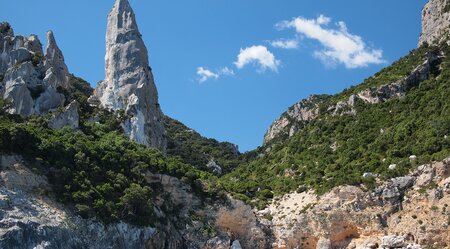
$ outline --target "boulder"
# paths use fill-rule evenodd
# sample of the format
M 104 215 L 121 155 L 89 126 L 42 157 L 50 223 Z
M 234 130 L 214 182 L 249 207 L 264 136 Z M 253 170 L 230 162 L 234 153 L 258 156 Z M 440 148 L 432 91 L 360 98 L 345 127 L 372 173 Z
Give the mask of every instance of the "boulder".
M 382 239 L 381 249 L 382 248 L 401 248 L 405 246 L 406 246 L 405 239 L 405 237 L 401 236 L 384 236 Z
M 211 159 L 206 166 L 207 169 L 211 171 L 215 174 L 217 175 L 221 175 L 222 174 L 222 170 L 221 166 L 216 163 L 213 159 Z

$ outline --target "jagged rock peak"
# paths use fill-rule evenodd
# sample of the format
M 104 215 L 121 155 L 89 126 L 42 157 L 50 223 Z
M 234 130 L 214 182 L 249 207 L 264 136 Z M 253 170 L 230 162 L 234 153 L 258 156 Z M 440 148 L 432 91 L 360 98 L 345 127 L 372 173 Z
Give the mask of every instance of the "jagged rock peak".
M 105 74 L 105 80 L 98 85 L 91 100 L 95 102 L 97 100 L 102 107 L 116 111 L 119 110 L 124 110 L 128 117 L 122 124 L 126 135 L 136 142 L 165 151 L 166 143 L 165 131 L 162 122 L 163 116 L 158 103 L 158 95 L 149 63 L 147 49 L 141 37 L 133 10 L 127 0 L 117 0 L 114 5 L 108 16 L 106 39 Z
M 442 42 L 446 40 L 449 44 L 450 22 L 450 0 L 430 0 L 423 9 L 422 14 L 422 32 L 420 36 L 419 42 L 419 46 L 425 43 L 432 44 L 438 43 Z
M 114 25 L 117 30 L 121 29 L 126 30 L 136 30 L 138 29 L 134 12 L 129 3 L 128 0 L 116 0 L 115 4 L 108 17 L 108 22 L 109 28 L 113 28 Z
M 66 64 L 65 63 L 64 57 L 62 52 L 59 48 L 57 44 L 52 31 L 48 31 L 46 35 L 47 37 L 47 43 L 44 66 L 45 66 L 47 76 L 51 74 L 54 78 L 50 84 L 56 87 L 60 86 L 66 88 L 68 87 L 68 80 L 69 72 Z
M 11 105 L 7 112 L 24 116 L 47 113 L 64 105 L 65 99 L 64 95 L 58 91 L 58 86 L 67 87 L 68 83 L 68 72 L 62 53 L 57 46 L 52 33 L 47 34 L 48 42 L 47 52 L 45 58 L 42 55 L 42 45 L 37 36 L 33 35 L 26 37 L 18 35 L 14 37 L 14 32 L 9 24 L 5 22 L 0 24 L 0 75 L 4 79 L 0 84 L 0 97 L 8 101 Z

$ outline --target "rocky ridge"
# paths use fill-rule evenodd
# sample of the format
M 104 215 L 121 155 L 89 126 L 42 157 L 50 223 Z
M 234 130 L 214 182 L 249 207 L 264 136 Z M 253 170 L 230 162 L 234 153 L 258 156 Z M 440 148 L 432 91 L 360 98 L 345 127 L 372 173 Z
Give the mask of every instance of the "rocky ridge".
M 376 104 L 397 98 L 401 98 L 405 96 L 409 89 L 428 79 L 429 75 L 438 68 L 442 60 L 443 54 L 435 53 L 428 53 L 427 58 L 408 75 L 397 81 L 376 87 L 371 87 L 350 95 L 347 100 L 342 100 L 328 106 L 325 111 L 321 111 L 321 106 L 329 96 L 325 95 L 313 95 L 308 98 L 301 101 L 293 106 L 270 126 L 264 138 L 264 144 L 268 144 L 272 140 L 278 137 L 285 136 L 290 137 L 300 130 L 302 126 L 308 122 L 326 114 L 330 114 L 334 116 L 339 115 L 357 115 L 355 105 L 358 100 L 368 104 Z
M 44 114 L 54 110 L 64 105 L 65 99 L 59 88 L 64 89 L 68 88 L 68 72 L 62 53 L 56 43 L 53 33 L 50 30 L 47 34 L 48 42 L 45 57 L 42 52 L 42 46 L 37 36 L 31 35 L 28 37 L 18 36 L 14 36 L 14 31 L 8 23 L 0 23 L 0 51 L 2 51 L 0 58 L 0 94 L 9 104 L 8 112 L 12 114 L 18 114 L 24 116 L 30 116 L 34 114 Z
M 346 99 L 329 106 L 327 112 L 331 111 L 333 115 L 356 114 L 354 107 L 355 101 L 361 100 L 367 103 L 374 104 L 390 100 L 390 99 L 404 96 L 409 87 L 417 84 L 426 79 L 431 70 L 431 66 L 438 61 L 440 55 L 430 54 L 427 59 L 423 64 L 418 66 L 411 74 L 396 82 L 387 83 L 380 87 L 366 89 L 350 96 Z M 290 137 L 298 131 L 303 124 L 320 116 L 319 106 L 322 102 L 323 98 L 318 98 L 317 95 L 313 95 L 308 98 L 301 101 L 290 107 L 288 111 L 282 114 L 269 128 L 264 137 L 264 144 L 266 145 L 276 137 L 286 136 Z M 419 40 L 419 46 L 424 44 L 435 45 L 445 41 L 450 42 L 450 0 L 430 0 L 423 9 L 422 14 L 422 31 Z
M 158 101 L 158 95 L 153 76 L 149 63 L 147 49 L 141 37 L 133 11 L 128 0 L 117 0 L 113 8 L 108 15 L 108 21 L 106 38 L 105 75 L 105 80 L 100 82 L 91 98 L 91 102 L 99 102 L 100 106 L 115 111 L 124 110 L 126 117 L 122 124 L 126 135 L 138 143 L 157 148 L 164 152 L 167 145 L 165 130 L 162 121 L 163 116 Z

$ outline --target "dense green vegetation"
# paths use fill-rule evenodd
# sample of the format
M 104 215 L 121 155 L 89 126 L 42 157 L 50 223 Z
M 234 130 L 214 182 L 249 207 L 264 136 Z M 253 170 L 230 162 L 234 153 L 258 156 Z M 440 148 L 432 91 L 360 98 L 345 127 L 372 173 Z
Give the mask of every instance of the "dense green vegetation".
M 180 122 L 169 117 L 165 116 L 164 119 L 168 140 L 167 152 L 169 155 L 178 156 L 185 162 L 203 170 L 210 170 L 206 168 L 206 166 L 210 160 L 213 160 L 222 167 L 224 172 L 228 172 L 235 168 L 240 163 L 239 159 L 240 157 L 238 149 L 233 144 L 225 142 L 219 142 L 214 139 L 208 139 L 203 137 L 195 131 L 187 127 Z
M 336 186 L 346 184 L 363 184 L 367 187 L 376 186 L 374 177 L 364 178 L 362 173 L 371 172 L 383 179 L 405 174 L 415 165 L 432 160 L 438 160 L 450 155 L 450 58 L 446 57 L 432 71 L 428 79 L 409 89 L 405 97 L 377 104 L 368 104 L 358 100 L 355 105 L 356 115 L 333 115 L 323 110 L 341 100 L 347 99 L 350 95 L 370 87 L 375 87 L 402 79 L 425 60 L 430 53 L 444 52 L 447 56 L 450 52 L 448 45 L 443 45 L 439 48 L 423 46 L 358 85 L 333 96 L 319 95 L 312 104 L 320 104 L 321 110 L 319 118 L 299 125 L 300 130 L 293 137 L 281 136 L 273 140 L 266 146 L 240 156 L 234 145 L 206 138 L 177 121 L 168 117 L 163 118 L 168 138 L 167 155 L 134 143 L 124 136 L 121 128 L 122 112 L 112 113 L 90 105 L 87 101 L 93 90 L 84 80 L 71 75 L 69 90 L 57 89 L 66 96 L 66 104 L 74 100 L 79 101 L 80 129 L 74 130 L 67 128 L 53 130 L 48 127 L 48 116 L 32 117 L 27 119 L 5 112 L 8 103 L 0 100 L 0 153 L 20 154 L 27 160 L 35 172 L 48 177 L 58 198 L 63 202 L 71 206 L 83 217 L 97 217 L 107 223 L 122 220 L 137 225 L 148 225 L 158 222 L 153 208 L 176 213 L 177 208 L 165 202 L 164 206 L 155 207 L 154 200 L 166 195 L 160 183 L 149 183 L 146 178 L 148 172 L 168 174 L 191 186 L 198 196 L 213 198 L 220 196 L 223 188 L 237 197 L 260 207 L 271 197 L 293 191 L 304 191 L 311 188 L 320 194 Z M 208 172 L 206 165 L 211 159 L 217 162 L 227 174 L 220 179 Z M 417 155 L 417 160 L 411 160 L 410 155 Z M 390 164 L 396 164 L 396 169 L 389 169 Z
M 339 185 L 364 183 L 369 187 L 374 185 L 374 178 L 362 178 L 364 172 L 371 172 L 385 178 L 405 174 L 415 165 L 432 160 L 438 160 L 450 154 L 450 100 L 450 58 L 447 56 L 439 67 L 435 68 L 427 80 L 409 90 L 406 97 L 372 105 L 361 101 L 356 102 L 357 115 L 334 116 L 325 112 L 317 119 L 305 124 L 301 131 L 288 140 L 271 144 L 271 151 L 251 162 L 242 166 L 220 179 L 226 190 L 247 201 L 253 200 L 260 206 L 272 195 L 278 195 L 291 191 L 303 191 L 313 187 L 319 194 Z M 435 51 L 436 48 L 422 47 L 379 73 L 374 77 L 366 81 L 363 86 L 367 87 L 398 80 L 424 61 L 427 52 Z M 350 94 L 348 90 L 333 97 L 336 101 Z M 450 54 L 448 46 L 444 45 L 441 49 L 446 55 Z M 388 170 L 390 164 L 397 164 L 396 170 Z M 362 86 L 354 87 L 351 93 L 363 88 Z M 408 158 L 412 155 L 416 155 L 417 159 L 413 161 Z
M 5 104 L 2 100 L 0 104 L 0 153 L 23 155 L 37 173 L 46 175 L 49 179 L 57 196 L 61 201 L 74 207 L 77 212 L 84 217 L 96 217 L 107 223 L 122 220 L 137 225 L 145 225 L 154 224 L 156 220 L 153 207 L 153 201 L 156 196 L 165 196 L 162 187 L 159 183 L 148 184 L 145 177 L 147 172 L 170 174 L 191 185 L 194 191 L 201 197 L 216 197 L 220 192 L 216 185 L 217 177 L 182 162 L 177 158 L 164 156 L 158 151 L 135 143 L 131 141 L 121 133 L 119 122 L 116 116 L 106 111 L 90 110 L 100 118 L 98 123 L 84 122 L 79 130 L 73 130 L 68 127 L 58 130 L 48 129 L 47 116 L 35 117 L 25 119 L 18 116 L 7 114 L 4 110 Z M 177 207 L 171 206 L 169 201 L 168 204 L 160 208 L 167 212 L 176 212 Z

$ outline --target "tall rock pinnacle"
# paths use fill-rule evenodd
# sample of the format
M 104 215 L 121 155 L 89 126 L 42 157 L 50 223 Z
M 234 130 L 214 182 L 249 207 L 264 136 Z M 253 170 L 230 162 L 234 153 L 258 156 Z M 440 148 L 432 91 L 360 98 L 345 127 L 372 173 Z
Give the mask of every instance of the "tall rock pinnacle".
M 165 152 L 166 144 L 165 131 L 162 122 L 163 116 L 158 103 L 158 95 L 149 63 L 147 50 L 137 26 L 134 13 L 128 1 L 129 0 L 116 0 L 115 4 L 108 16 L 108 20 L 106 37 L 105 78 L 97 87 L 94 93 L 94 98 L 98 100 L 101 106 L 115 111 L 120 110 L 124 110 L 127 116 L 122 125 L 127 136 L 138 143 L 157 148 Z
M 55 87 L 60 86 L 66 88 L 68 87 L 68 78 L 69 72 L 67 67 L 65 63 L 63 54 L 57 45 L 57 44 L 52 31 L 47 31 L 47 44 L 44 64 L 47 76 L 52 74 L 53 79 L 49 84 Z

